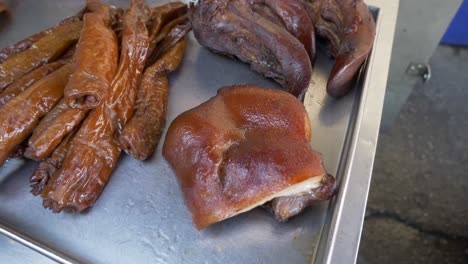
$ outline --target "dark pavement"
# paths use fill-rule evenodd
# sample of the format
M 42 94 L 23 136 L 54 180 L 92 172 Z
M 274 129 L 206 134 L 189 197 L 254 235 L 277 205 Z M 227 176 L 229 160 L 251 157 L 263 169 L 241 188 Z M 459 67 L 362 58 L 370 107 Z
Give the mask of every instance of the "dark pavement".
M 421 83 L 416 86 L 397 120 L 389 130 L 381 132 L 376 157 L 361 245 L 358 260 L 359 264 L 376 263 L 468 263 L 468 98 L 468 49 L 445 46 L 439 46 L 431 61 L 433 77 L 426 85 Z

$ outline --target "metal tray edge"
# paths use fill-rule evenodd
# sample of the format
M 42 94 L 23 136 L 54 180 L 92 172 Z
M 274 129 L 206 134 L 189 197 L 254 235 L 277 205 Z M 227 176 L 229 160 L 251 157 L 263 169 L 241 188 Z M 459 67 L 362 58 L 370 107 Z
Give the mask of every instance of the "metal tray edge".
M 345 263 L 355 263 L 357 258 L 364 217 L 367 201 L 375 153 L 376 149 L 388 75 L 391 54 L 398 11 L 399 1 L 371 0 L 364 1 L 372 8 L 377 9 L 376 39 L 368 63 L 364 78 L 361 92 L 356 95 L 361 97 L 360 102 L 356 107 L 354 115 L 356 121 L 349 129 L 346 144 L 338 171 L 339 185 L 338 195 L 330 202 L 324 226 L 322 228 L 318 245 L 312 263 L 324 263 L 328 264 Z

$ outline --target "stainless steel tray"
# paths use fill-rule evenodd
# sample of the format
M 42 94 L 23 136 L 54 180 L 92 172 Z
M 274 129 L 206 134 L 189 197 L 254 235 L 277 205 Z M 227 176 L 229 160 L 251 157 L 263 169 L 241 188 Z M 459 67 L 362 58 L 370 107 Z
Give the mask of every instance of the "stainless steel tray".
M 315 66 L 312 83 L 306 96 L 305 104 L 311 120 L 313 137 L 312 146 L 322 153 L 327 171 L 338 178 L 340 192 L 332 201 L 318 204 L 286 223 L 278 223 L 267 211 L 256 209 L 212 226 L 200 232 L 193 227 L 175 177 L 161 155 L 161 143 L 156 154 L 149 161 L 141 162 L 123 155 L 104 192 L 96 204 L 84 214 L 55 214 L 42 208 L 41 199 L 29 194 L 28 180 L 37 163 L 11 159 L 0 170 L 0 232 L 17 242 L 0 237 L 0 262 L 24 262 L 47 263 L 50 259 L 37 256 L 34 251 L 25 250 L 17 241 L 59 262 L 121 263 L 351 263 L 355 261 L 359 242 L 380 122 L 397 11 L 398 1 L 367 0 L 377 20 L 377 36 L 371 56 L 353 91 L 341 100 L 333 100 L 325 95 L 325 85 L 332 62 L 321 47 Z M 277 84 L 251 71 L 247 65 L 216 55 L 200 47 L 191 33 L 185 57 L 180 71 L 172 75 L 168 119 L 169 123 L 179 114 L 215 95 L 217 89 L 222 86 L 244 83 L 279 89 Z M 10 19 L 0 17 L 0 49 L 53 24 L 79 10 L 84 3 L 76 0 L 25 0 L 10 2 L 12 13 Z M 127 1 L 108 1 L 115 5 L 126 6 Z M 146 1 L 152 4 L 165 1 Z

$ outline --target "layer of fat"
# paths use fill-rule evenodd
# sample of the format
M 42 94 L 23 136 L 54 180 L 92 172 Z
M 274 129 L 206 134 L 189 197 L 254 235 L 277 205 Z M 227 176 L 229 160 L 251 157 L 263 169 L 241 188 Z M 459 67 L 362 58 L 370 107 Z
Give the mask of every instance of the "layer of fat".
M 320 187 L 320 183 L 324 175 L 320 175 L 322 176 L 318 176 L 312 177 L 299 183 L 293 185 L 269 196 L 268 196 L 254 204 L 239 211 L 236 214 L 232 215 L 232 216 L 248 211 L 265 203 L 275 198 L 285 196 L 291 196 L 299 194 L 310 190 L 316 188 Z

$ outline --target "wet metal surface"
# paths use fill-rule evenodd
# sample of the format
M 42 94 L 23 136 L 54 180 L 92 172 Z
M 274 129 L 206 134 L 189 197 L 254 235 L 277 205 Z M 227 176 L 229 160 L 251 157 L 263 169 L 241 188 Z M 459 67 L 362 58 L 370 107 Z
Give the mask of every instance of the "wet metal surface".
M 185 206 L 175 177 L 161 155 L 162 142 L 153 157 L 143 163 L 123 154 L 105 190 L 95 205 L 83 214 L 66 213 L 56 214 L 42 208 L 41 199 L 29 194 L 28 179 L 38 163 L 10 160 L 0 171 L 0 223 L 19 232 L 35 241 L 77 261 L 98 263 L 308 263 L 316 257 L 320 260 L 337 257 L 339 247 L 349 248 L 341 258 L 355 258 L 362 222 L 360 211 L 364 211 L 380 119 L 388 67 L 394 23 L 391 11 L 395 4 L 386 4 L 379 0 L 369 1 L 391 9 L 382 18 L 379 29 L 384 31 L 377 39 L 371 59 L 357 87 L 346 97 L 338 101 L 333 100 L 325 95 L 326 80 L 333 61 L 326 56 L 325 50 L 321 50 L 316 62 L 312 83 L 305 102 L 312 124 L 312 146 L 322 154 L 328 172 L 336 176 L 341 183 L 339 196 L 332 203 L 324 202 L 311 207 L 299 216 L 286 223 L 278 223 L 266 210 L 256 209 L 212 226 L 200 232 L 193 227 L 189 213 Z M 219 87 L 236 84 L 250 84 L 279 89 L 277 84 L 251 71 L 247 65 L 212 53 L 200 46 L 190 33 L 185 57 L 179 71 L 171 75 L 168 111 L 168 124 L 179 114 L 214 96 Z M 79 10 L 83 3 L 79 1 L 69 0 L 64 1 L 26 0 L 12 4 L 12 16 L 0 29 L 0 49 L 55 23 Z M 347 212 L 347 227 L 336 215 L 349 205 L 343 203 L 345 196 L 352 204 L 354 212 Z M 347 186 L 350 179 L 358 175 L 362 181 L 356 186 Z M 15 258 L 0 247 L 0 260 Z M 127 6 L 127 1 L 110 1 L 115 5 Z M 153 4 L 167 1 L 146 1 Z M 326 228 L 321 232 L 324 222 Z

